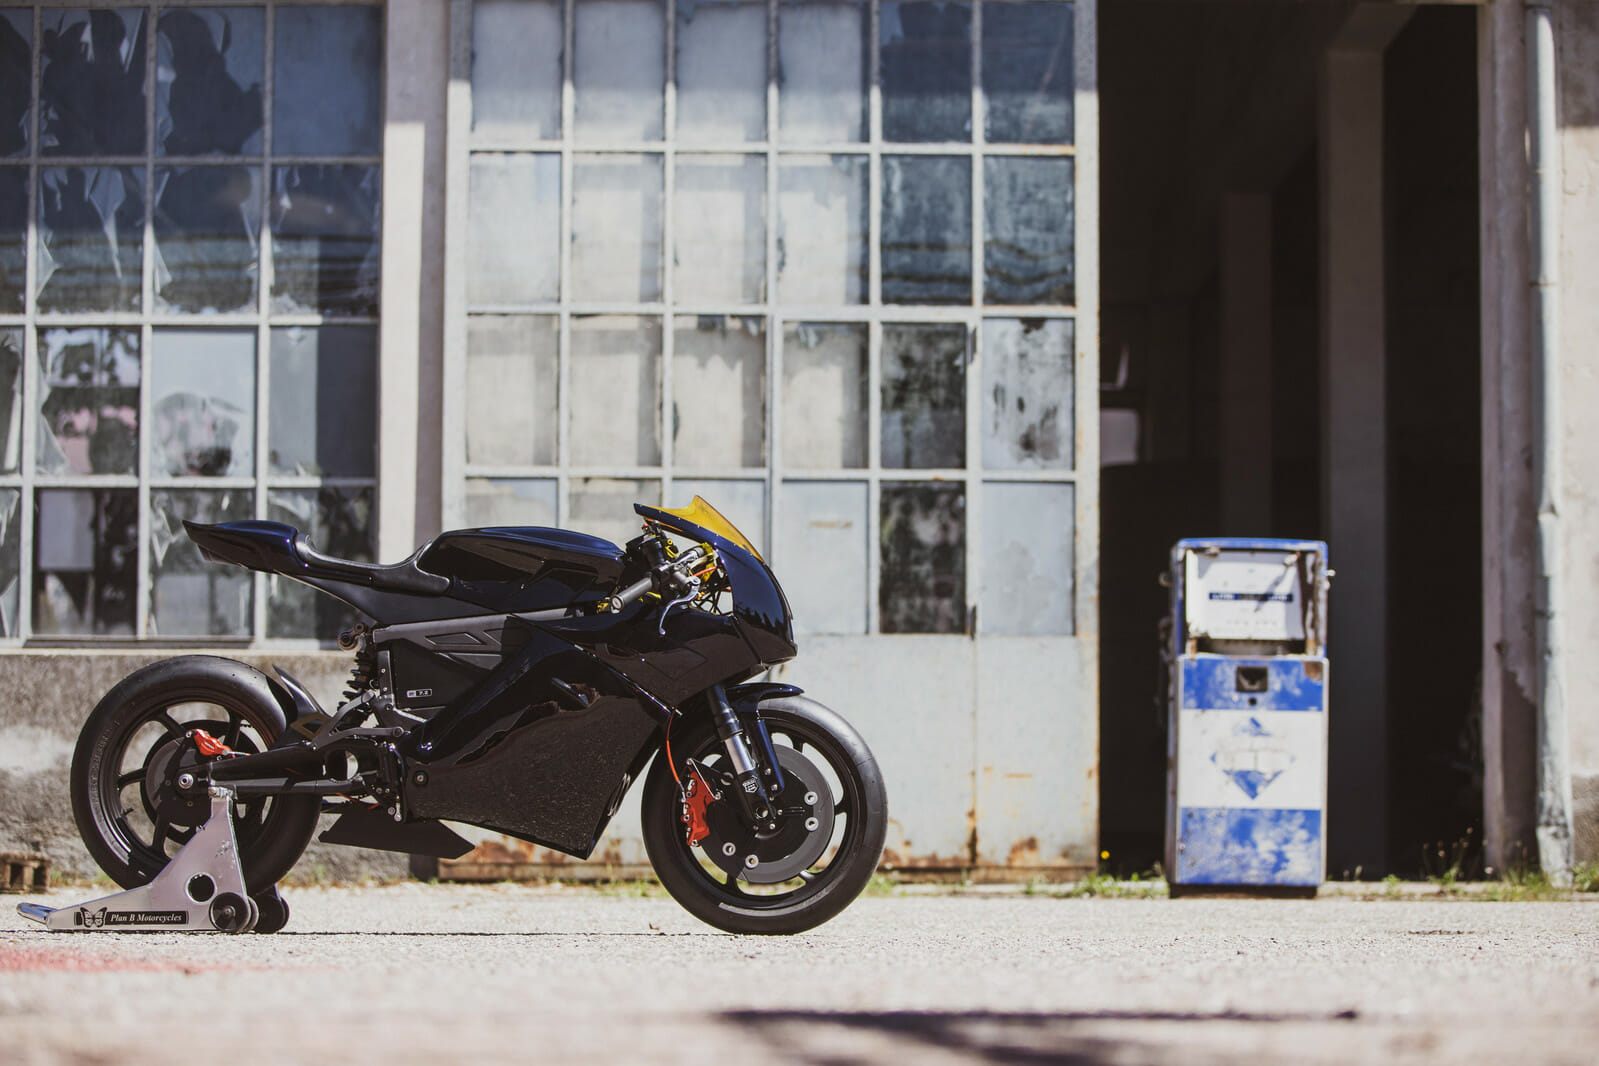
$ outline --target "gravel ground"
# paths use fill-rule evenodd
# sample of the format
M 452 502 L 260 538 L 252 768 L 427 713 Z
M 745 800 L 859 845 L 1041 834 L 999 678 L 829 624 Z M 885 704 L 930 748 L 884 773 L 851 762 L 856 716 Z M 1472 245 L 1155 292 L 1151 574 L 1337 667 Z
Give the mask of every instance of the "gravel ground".
M 217 1062 L 232 1064 L 453 1062 L 650 1063 L 778 1062 L 838 1066 L 857 1063 L 1270 1063 L 1510 1061 L 1514 1063 L 1599 1063 L 1599 902 L 1512 903 L 1423 900 L 1062 899 L 1022 895 L 866 897 L 814 933 L 783 939 L 727 937 L 697 922 L 668 898 L 613 895 L 591 889 L 406 884 L 288 891 L 294 917 L 280 935 L 49 934 L 4 906 L 0 918 L 0 1060 L 8 1064 Z M 59 907 L 96 893 L 62 888 L 39 901 Z

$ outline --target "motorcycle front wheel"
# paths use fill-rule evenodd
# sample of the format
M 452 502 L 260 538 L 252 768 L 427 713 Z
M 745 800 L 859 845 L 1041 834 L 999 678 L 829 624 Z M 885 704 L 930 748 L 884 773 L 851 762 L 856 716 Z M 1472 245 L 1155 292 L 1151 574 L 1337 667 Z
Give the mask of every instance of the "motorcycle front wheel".
M 763 701 L 759 712 L 773 743 L 786 787 L 773 805 L 793 813 L 783 816 L 775 833 L 752 833 L 735 815 L 725 779 L 713 782 L 724 794 L 706 813 L 712 834 L 694 847 L 688 846 L 680 789 L 663 751 L 654 761 L 646 781 L 641 813 L 644 844 L 661 885 L 686 909 L 713 927 L 739 934 L 784 935 L 806 931 L 834 917 L 858 896 L 875 872 L 883 849 L 887 825 L 886 791 L 876 761 L 860 736 L 835 712 L 803 696 Z M 702 718 L 686 729 L 681 723 L 670 737 L 672 759 L 682 780 L 688 781 L 688 761 L 693 758 L 717 778 L 730 772 L 725 751 L 710 722 Z

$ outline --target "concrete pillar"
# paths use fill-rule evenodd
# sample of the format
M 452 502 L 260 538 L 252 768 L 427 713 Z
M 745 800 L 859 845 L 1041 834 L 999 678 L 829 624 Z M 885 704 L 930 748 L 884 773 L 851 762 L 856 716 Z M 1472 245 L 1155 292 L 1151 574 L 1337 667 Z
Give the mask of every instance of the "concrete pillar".
M 1219 451 L 1222 531 L 1229 536 L 1265 536 L 1272 532 L 1271 242 L 1271 196 L 1266 193 L 1231 193 L 1223 199 L 1221 226 L 1221 318 Z
M 1321 336 L 1323 464 L 1323 511 L 1332 566 L 1337 570 L 1330 601 L 1331 699 L 1329 721 L 1328 872 L 1335 877 L 1359 867 L 1368 875 L 1382 869 L 1386 861 L 1387 752 L 1387 627 L 1386 623 L 1387 517 L 1382 117 L 1383 85 L 1382 48 L 1336 45 L 1323 56 L 1318 94 L 1321 183 Z

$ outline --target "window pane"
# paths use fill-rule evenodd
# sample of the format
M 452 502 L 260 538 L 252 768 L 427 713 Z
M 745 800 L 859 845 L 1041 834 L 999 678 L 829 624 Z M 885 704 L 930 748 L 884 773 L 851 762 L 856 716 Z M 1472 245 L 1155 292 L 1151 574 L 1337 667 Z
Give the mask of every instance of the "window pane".
M 139 333 L 137 329 L 68 328 L 39 331 L 39 421 L 37 470 L 50 474 L 136 474 L 137 466 L 140 369 Z
M 0 489 L 0 637 L 14 637 L 19 635 L 21 493 L 14 489 Z
M 256 336 L 254 331 L 156 329 L 153 334 L 151 387 L 152 435 L 151 472 L 157 476 L 215 476 L 250 477 L 254 475 Z
M 797 2 L 785 0 L 779 11 L 779 108 L 781 139 L 789 143 L 859 142 L 866 139 L 866 87 L 868 75 L 868 8 L 862 3 Z
M 254 513 L 253 492 L 246 490 L 208 491 L 181 491 L 153 490 L 150 497 L 150 616 L 146 631 L 152 636 L 249 636 L 252 627 L 253 573 L 240 567 L 220 565 L 204 560 L 182 526 L 184 521 L 210 524 L 251 519 Z
M 504 466 L 553 465 L 556 461 L 557 431 L 558 319 L 554 316 L 473 316 L 468 319 L 466 377 L 466 457 L 469 464 Z
M 28 152 L 31 121 L 31 72 L 32 10 L 27 8 L 19 9 L 0 9 L 0 157 L 23 156 Z
M 537 526 L 548 527 L 556 525 L 557 483 L 554 479 L 501 479 L 467 478 L 465 490 L 466 525 L 470 528 L 493 526 Z
M 141 171 L 135 167 L 41 168 L 40 172 L 38 279 L 39 310 L 46 311 L 114 311 L 139 308 L 142 272 L 143 186 Z
M 472 7 L 472 128 L 480 137 L 521 141 L 559 138 L 560 129 L 564 33 L 562 4 L 553 0 L 474 0 Z
M 258 295 L 258 234 L 262 203 L 259 170 L 245 167 L 195 167 L 156 169 L 156 202 L 153 220 L 156 243 L 155 284 L 157 309 L 204 313 L 255 309 Z
M 382 10 L 375 6 L 285 6 L 276 8 L 273 107 L 273 151 L 281 155 L 377 155 L 381 149 L 381 72 L 383 68 Z
M 264 60 L 264 17 L 262 8 L 164 9 L 158 22 L 158 71 L 156 87 L 156 153 L 168 155 L 197 155 L 214 153 L 258 155 L 262 149 Z
M 676 7 L 676 105 L 678 134 L 684 141 L 762 141 L 765 131 L 767 59 L 766 6 L 764 2 L 725 3 L 702 0 L 678 0 Z
M 649 466 L 659 464 L 661 457 L 660 408 L 661 320 L 629 316 L 575 317 L 571 323 L 571 464 L 582 466 Z
M 622 545 L 641 534 L 642 520 L 633 510 L 633 503 L 660 506 L 661 482 L 651 479 L 627 479 L 587 478 L 572 480 L 569 491 L 571 515 L 563 526 Z
M 886 468 L 959 468 L 965 466 L 965 371 L 969 353 L 965 325 L 884 325 L 881 355 L 881 465 Z
M 992 304 L 1073 304 L 1075 300 L 1074 273 L 1074 205 L 1073 160 L 1069 158 L 991 158 L 984 159 L 985 209 L 984 278 L 985 302 Z
M 675 319 L 673 371 L 674 415 L 674 461 L 677 468 L 721 469 L 762 466 L 765 462 L 766 342 L 764 319 L 715 316 L 686 316 Z
M 0 474 L 16 474 L 20 469 L 20 452 L 23 416 L 23 357 L 24 339 L 20 328 L 0 329 Z
M 780 574 L 795 576 L 783 586 L 794 615 L 796 633 L 861 634 L 867 631 L 868 576 L 867 571 L 867 486 L 862 483 L 826 482 L 785 482 L 781 487 L 778 536 L 773 561 Z
M 674 256 L 676 299 L 679 303 L 762 303 L 765 294 L 766 246 L 765 211 L 766 159 L 753 155 L 678 156 L 675 195 L 675 239 Z
M 579 140 L 633 142 L 661 139 L 663 126 L 665 58 L 664 5 L 657 0 L 585 0 L 575 6 L 574 71 L 576 133 Z
M 364 477 L 374 475 L 376 443 L 376 329 L 364 326 L 282 327 L 271 331 L 269 454 L 270 471 L 283 474 Z
M 785 156 L 779 167 L 778 296 L 791 307 L 866 303 L 868 280 L 868 168 L 865 156 Z
M 1073 630 L 1074 502 L 1071 484 L 985 483 L 983 490 L 982 576 L 978 627 L 983 633 L 1017 635 L 1070 634 Z
M 470 304 L 496 304 L 558 300 L 559 292 L 560 158 L 558 154 L 496 154 L 473 153 L 470 171 L 467 298 Z
M 884 140 L 908 142 L 969 141 L 971 137 L 971 8 L 967 3 L 886 0 L 880 6 L 880 76 Z
M 314 546 L 325 554 L 358 561 L 372 561 L 372 509 L 374 490 L 370 487 L 303 490 L 274 490 L 268 494 L 268 519 L 289 524 L 307 535 Z M 268 578 L 267 636 L 332 639 L 358 619 L 357 611 L 331 596 L 282 576 Z
M 768 555 L 766 529 L 765 502 L 766 485 L 764 481 L 681 479 L 674 480 L 669 506 L 687 506 L 696 495 L 705 499 L 735 526 L 764 555 Z
M 866 326 L 851 324 L 786 323 L 783 340 L 783 465 L 797 469 L 859 468 L 866 465 L 868 364 Z
M 1074 330 L 1070 319 L 987 319 L 983 324 L 982 438 L 984 466 L 993 469 L 1070 469 L 1074 464 Z
M 41 146 L 43 155 L 77 156 L 142 155 L 145 150 L 145 18 L 143 9 L 45 9 L 42 13 L 41 86 Z
M 380 171 L 377 167 L 347 166 L 296 166 L 274 168 L 274 187 L 271 213 L 274 265 L 273 310 L 280 312 L 315 312 L 350 315 L 375 315 L 378 307 Z
M 1073 136 L 1073 4 L 1032 1 L 988 4 L 983 8 L 982 51 L 983 88 L 986 103 L 985 136 L 990 143 L 1070 143 Z
M 886 482 L 881 486 L 880 529 L 881 553 L 879 601 L 880 631 L 887 633 L 961 633 L 967 630 L 965 585 L 965 486 L 956 484 Z
M 106 635 L 131 636 L 134 629 L 137 570 L 137 491 L 133 489 L 90 490 L 84 489 L 39 489 L 35 495 L 33 594 L 33 633 L 44 636 L 79 635 Z
M 882 162 L 882 298 L 885 303 L 914 304 L 965 304 L 971 301 L 971 160 L 963 157 L 885 156 Z
M 25 305 L 26 236 L 28 211 L 28 170 L 24 167 L 0 167 L 0 313 L 22 313 Z
M 577 156 L 574 172 L 572 255 L 573 298 L 580 301 L 654 302 L 661 298 L 663 169 L 661 155 Z

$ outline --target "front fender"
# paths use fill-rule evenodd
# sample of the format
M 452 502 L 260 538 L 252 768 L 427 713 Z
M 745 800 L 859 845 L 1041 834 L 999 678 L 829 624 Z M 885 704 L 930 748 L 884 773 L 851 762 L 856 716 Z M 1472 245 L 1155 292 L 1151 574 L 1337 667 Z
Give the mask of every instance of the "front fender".
M 790 697 L 802 694 L 804 690 L 800 687 L 792 685 L 767 682 L 740 684 L 727 690 L 728 700 L 738 714 L 752 714 L 757 711 L 759 703 L 767 699 Z

